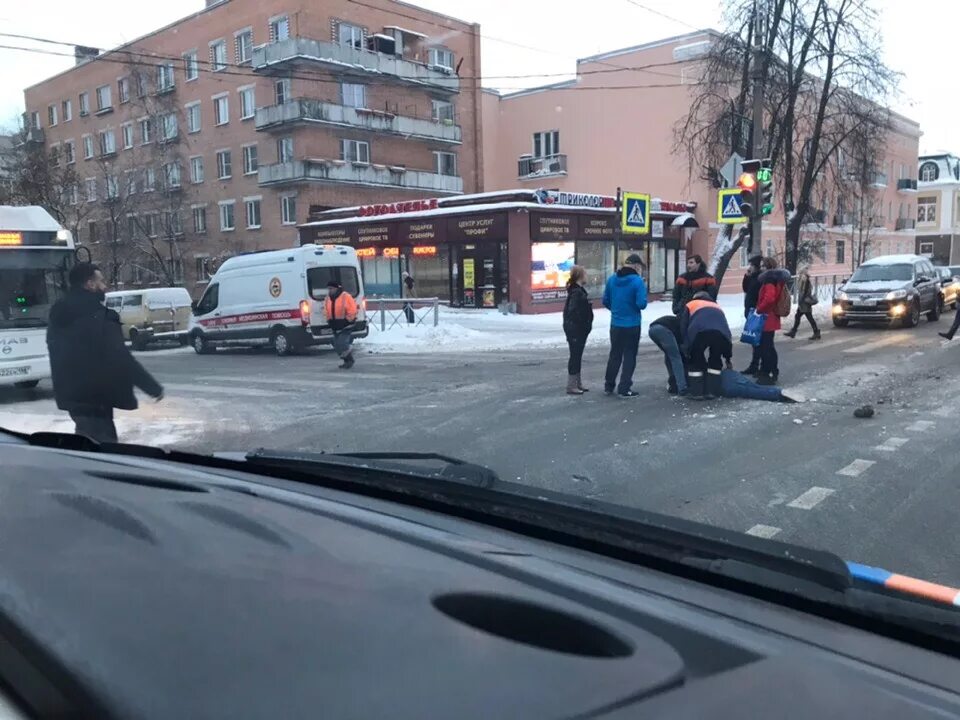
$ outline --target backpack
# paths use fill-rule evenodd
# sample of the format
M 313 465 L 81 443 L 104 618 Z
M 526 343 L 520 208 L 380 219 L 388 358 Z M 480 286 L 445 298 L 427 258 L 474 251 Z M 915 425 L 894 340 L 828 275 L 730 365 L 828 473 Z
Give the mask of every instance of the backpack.
M 785 282 L 780 287 L 774 311 L 778 317 L 788 317 L 791 313 L 791 294 Z

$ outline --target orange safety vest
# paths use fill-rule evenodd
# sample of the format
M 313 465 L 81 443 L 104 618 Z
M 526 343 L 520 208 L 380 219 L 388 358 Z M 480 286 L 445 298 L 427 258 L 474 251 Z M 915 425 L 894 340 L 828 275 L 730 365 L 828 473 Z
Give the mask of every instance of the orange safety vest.
M 707 308 L 714 308 L 722 310 L 721 306 L 715 302 L 704 300 L 693 300 L 687 304 L 688 311 L 691 316 L 700 309 Z
M 324 307 L 326 317 L 328 322 L 338 319 L 353 322 L 357 319 L 357 305 L 353 297 L 347 291 L 343 291 L 337 296 L 336 300 L 332 300 L 330 296 L 326 298 Z

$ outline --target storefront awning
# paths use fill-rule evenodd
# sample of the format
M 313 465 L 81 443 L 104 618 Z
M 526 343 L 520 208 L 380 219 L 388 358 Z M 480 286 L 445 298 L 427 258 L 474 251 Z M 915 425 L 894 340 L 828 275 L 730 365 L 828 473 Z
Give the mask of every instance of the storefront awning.
M 671 221 L 671 227 L 698 228 L 700 227 L 694 215 L 688 212 L 683 212 Z

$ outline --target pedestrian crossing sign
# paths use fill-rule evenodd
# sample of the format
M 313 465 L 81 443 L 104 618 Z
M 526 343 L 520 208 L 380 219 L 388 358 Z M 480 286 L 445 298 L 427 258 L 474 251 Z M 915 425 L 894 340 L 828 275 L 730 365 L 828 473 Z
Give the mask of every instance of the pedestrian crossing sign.
M 742 215 L 741 206 L 741 191 L 738 187 L 737 188 L 723 189 L 718 191 L 717 222 L 723 224 L 736 224 L 746 222 L 747 218 Z
M 622 207 L 621 228 L 623 233 L 644 234 L 650 234 L 650 194 L 624 192 L 622 196 Z

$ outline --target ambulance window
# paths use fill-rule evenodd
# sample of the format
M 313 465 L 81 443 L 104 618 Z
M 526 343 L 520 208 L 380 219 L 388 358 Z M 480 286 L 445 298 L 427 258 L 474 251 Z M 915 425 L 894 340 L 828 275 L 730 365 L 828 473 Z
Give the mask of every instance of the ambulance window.
M 214 310 L 218 306 L 219 284 L 212 284 L 206 290 L 197 306 L 197 314 L 200 315 L 206 314 Z
M 340 267 L 317 267 L 308 269 L 308 285 L 311 296 L 315 299 L 324 299 L 327 294 L 327 284 L 331 279 L 335 279 L 341 283 L 345 291 L 355 298 L 359 295 L 359 282 L 356 268 L 348 266 Z

